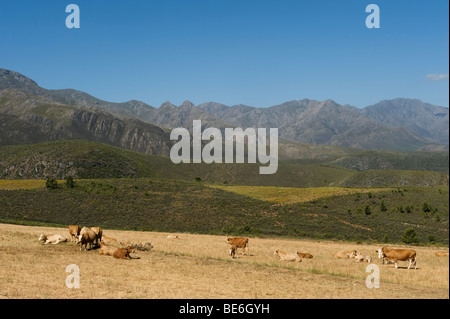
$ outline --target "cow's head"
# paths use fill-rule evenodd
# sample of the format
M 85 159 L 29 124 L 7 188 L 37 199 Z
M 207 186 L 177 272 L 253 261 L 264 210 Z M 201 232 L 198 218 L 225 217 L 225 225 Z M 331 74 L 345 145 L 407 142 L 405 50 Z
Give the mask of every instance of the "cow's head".
M 378 253 L 378 257 L 379 259 L 383 258 L 383 251 L 381 248 L 376 251 Z
M 41 234 L 39 238 L 39 241 L 45 241 L 47 238 L 48 237 L 43 234 Z

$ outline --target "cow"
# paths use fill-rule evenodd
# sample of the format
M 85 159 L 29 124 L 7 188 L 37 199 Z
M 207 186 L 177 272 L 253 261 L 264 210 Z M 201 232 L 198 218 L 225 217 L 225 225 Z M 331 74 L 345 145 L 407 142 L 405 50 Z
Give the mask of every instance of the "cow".
M 71 242 L 73 242 L 75 240 L 76 243 L 81 230 L 81 227 L 78 225 L 70 225 L 68 226 L 70 237 L 71 235 Z
M 447 257 L 449 256 L 449 252 L 447 251 L 439 251 L 435 253 L 435 256 L 440 257 Z
M 135 250 L 131 248 L 131 246 L 126 247 L 128 248 L 120 248 L 115 250 L 113 254 L 113 257 L 117 259 L 140 259 L 140 257 L 131 257 L 130 254 L 131 253 L 135 251 Z
M 229 254 L 232 259 L 234 259 L 236 254 L 236 249 L 238 248 L 234 245 L 232 245 L 229 250 Z
M 339 259 L 343 259 L 354 258 L 354 256 L 356 256 L 360 254 L 357 250 L 353 250 L 351 251 L 341 251 L 335 254 L 334 257 Z
M 408 268 L 409 270 L 413 264 L 416 270 L 417 269 L 416 252 L 415 250 L 411 249 L 395 249 L 387 247 L 381 247 L 383 248 L 377 250 L 379 259 L 383 259 L 383 264 L 385 259 L 394 261 L 395 267 L 397 270 L 398 266 L 398 261 L 409 261 L 409 265 Z
M 172 234 L 171 234 L 166 237 L 169 239 L 179 239 L 178 235 Z
M 58 234 L 47 236 L 49 235 L 41 234 L 39 238 L 39 241 L 44 241 L 44 244 L 53 244 L 55 245 L 60 243 L 61 242 L 65 242 L 68 240 L 63 236 Z
M 97 245 L 99 245 L 100 244 L 102 240 L 103 230 L 99 227 L 91 227 L 90 229 L 95 233 L 97 237 L 96 244 Z
M 101 243 L 104 243 L 106 245 L 117 245 L 120 243 L 117 240 L 117 239 L 110 237 L 106 236 L 102 236 L 102 240 Z
M 100 245 L 99 254 L 102 255 L 106 255 L 113 256 L 114 253 L 117 249 L 117 247 L 109 246 L 105 244 L 102 242 Z
M 352 258 L 354 258 L 356 262 L 362 262 L 364 261 L 370 263 L 372 262 L 372 258 L 371 257 L 366 255 L 363 255 L 359 254 L 361 255 L 356 255 Z
M 274 254 L 278 260 L 283 261 L 295 261 L 300 262 L 303 260 L 295 253 L 287 253 L 278 249 L 274 252 Z
M 314 257 L 312 255 L 308 253 L 304 253 L 297 251 L 296 254 L 300 257 L 298 258 L 304 259 L 302 258 L 311 259 Z
M 149 250 L 153 249 L 153 245 L 150 242 L 142 243 L 141 242 L 136 244 L 131 244 L 131 248 L 136 250 L 143 251 L 151 251 Z
M 95 232 L 90 229 L 86 227 L 82 227 L 84 228 L 80 231 L 80 234 L 78 238 L 78 242 L 80 245 L 80 252 L 82 249 L 83 245 L 85 246 L 85 250 L 87 250 L 87 246 L 89 243 L 90 249 L 91 251 L 92 247 L 92 244 L 97 242 L 97 236 Z
M 234 237 L 232 238 L 227 238 L 227 243 L 231 245 L 232 246 L 236 246 L 236 254 L 237 252 L 237 248 L 242 248 L 243 250 L 243 255 L 245 252 L 248 256 L 248 246 L 249 238 L 245 237 Z

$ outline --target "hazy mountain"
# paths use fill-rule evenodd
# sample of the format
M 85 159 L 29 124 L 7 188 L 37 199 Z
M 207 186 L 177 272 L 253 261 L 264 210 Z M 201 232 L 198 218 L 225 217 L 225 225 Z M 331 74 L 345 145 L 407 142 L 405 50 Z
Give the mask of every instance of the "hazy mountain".
M 444 107 L 428 104 L 416 99 L 405 99 L 399 98 L 392 100 L 385 100 L 365 108 L 361 111 L 365 116 L 395 127 L 403 127 L 407 128 L 419 136 L 449 145 L 449 109 Z
M 219 103 L 211 102 L 196 106 L 187 100 L 180 107 L 167 102 L 156 108 L 142 102 L 134 100 L 122 103 L 114 103 L 101 100 L 83 92 L 70 89 L 58 90 L 47 90 L 39 87 L 36 82 L 16 72 L 0 69 L 0 91 L 6 89 L 14 89 L 27 92 L 47 99 L 46 103 L 71 106 L 80 112 L 109 114 L 116 118 L 129 123 L 133 119 L 143 126 L 143 122 L 167 129 L 178 127 L 192 128 L 192 120 L 202 120 L 202 127 L 240 127 L 244 128 L 251 127 L 279 128 L 280 138 L 302 143 L 340 146 L 372 150 L 399 150 L 404 151 L 448 149 L 448 109 L 435 106 L 416 100 L 399 99 L 390 101 L 384 101 L 362 110 L 348 105 L 340 105 L 331 100 L 319 101 L 305 99 L 291 101 L 268 108 L 259 108 L 243 105 L 227 106 Z M 9 140 L 15 140 L 10 135 Z

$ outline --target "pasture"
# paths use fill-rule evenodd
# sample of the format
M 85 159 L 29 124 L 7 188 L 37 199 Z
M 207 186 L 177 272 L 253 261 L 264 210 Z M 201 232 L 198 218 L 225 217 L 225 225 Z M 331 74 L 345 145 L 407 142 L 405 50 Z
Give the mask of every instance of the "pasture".
M 52 234 L 59 233 L 69 238 L 68 228 L 37 227 L 0 224 L 0 298 L 95 298 L 204 299 L 215 298 L 232 299 L 236 298 L 253 299 L 263 298 L 272 299 L 319 299 L 328 298 L 351 299 L 381 298 L 386 299 L 409 298 L 449 298 L 449 257 L 437 257 L 433 254 L 438 250 L 448 250 L 448 248 L 414 247 L 417 252 L 418 270 L 406 270 L 407 262 L 400 262 L 400 268 L 396 270 L 392 264 L 382 265 L 375 252 L 382 245 L 329 241 L 261 238 L 249 238 L 249 256 L 242 256 L 239 250 L 237 259 L 231 259 L 227 254 L 226 236 L 220 236 L 179 233 L 179 239 L 168 239 L 166 233 L 108 230 L 104 230 L 104 235 L 131 242 L 151 242 L 155 248 L 148 252 L 138 251 L 131 255 L 142 258 L 138 260 L 118 260 L 108 256 L 101 256 L 96 250 L 82 251 L 71 241 L 57 245 L 44 245 L 37 240 L 41 233 Z M 380 289 L 370 289 L 365 286 L 367 263 L 357 263 L 351 259 L 343 260 L 332 257 L 337 251 L 355 249 L 374 258 L 373 263 L 380 267 Z M 298 263 L 277 261 L 273 254 L 276 249 L 291 252 L 299 251 L 311 253 L 314 257 Z M 74 263 L 80 267 L 80 289 L 68 289 L 65 284 L 67 274 L 66 267 Z

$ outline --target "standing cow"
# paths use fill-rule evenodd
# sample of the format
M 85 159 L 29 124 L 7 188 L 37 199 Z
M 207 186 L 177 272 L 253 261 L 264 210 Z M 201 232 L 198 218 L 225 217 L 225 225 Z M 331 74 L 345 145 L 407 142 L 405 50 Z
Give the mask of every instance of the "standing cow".
M 70 237 L 71 235 L 71 241 L 72 243 L 75 239 L 75 242 L 77 242 L 79 234 L 80 234 L 81 228 L 79 225 L 70 225 L 68 226 Z
M 232 238 L 228 238 L 227 241 L 231 246 L 236 246 L 235 251 L 237 254 L 237 248 L 241 248 L 244 250 L 243 255 L 244 253 L 248 255 L 248 246 L 249 238 L 245 237 L 234 237 Z
M 93 243 L 95 244 L 97 241 L 97 236 L 95 232 L 90 229 L 86 227 L 82 227 L 84 228 L 80 231 L 80 234 L 78 238 L 78 242 L 80 245 L 80 252 L 82 249 L 83 245 L 85 246 L 85 250 L 87 250 L 87 245 L 89 244 L 91 251 Z
M 408 268 L 409 270 L 413 264 L 416 270 L 417 269 L 416 252 L 415 250 L 411 249 L 394 249 L 387 247 L 381 247 L 383 248 L 377 250 L 376 252 L 378 252 L 378 258 L 383 259 L 383 263 L 384 265 L 384 260 L 391 260 L 395 263 L 395 267 L 397 270 L 398 266 L 398 261 L 409 261 L 409 265 Z

